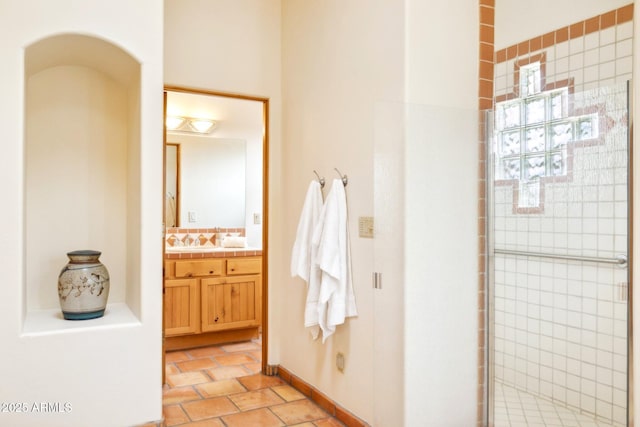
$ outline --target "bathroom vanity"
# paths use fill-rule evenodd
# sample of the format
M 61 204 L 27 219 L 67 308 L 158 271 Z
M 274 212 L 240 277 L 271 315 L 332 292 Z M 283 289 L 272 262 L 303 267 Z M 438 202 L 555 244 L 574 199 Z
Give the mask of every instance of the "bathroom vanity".
M 167 252 L 164 264 L 164 326 L 166 350 L 174 350 L 228 342 L 247 340 L 258 337 L 261 324 L 262 284 L 262 258 L 260 250 L 231 249 L 226 250 L 221 248 L 207 251 L 201 250 L 173 252 Z

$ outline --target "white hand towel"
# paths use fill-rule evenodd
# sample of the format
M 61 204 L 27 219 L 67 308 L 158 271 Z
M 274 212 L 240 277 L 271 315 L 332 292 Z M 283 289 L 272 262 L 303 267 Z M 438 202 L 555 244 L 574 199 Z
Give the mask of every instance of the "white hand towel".
M 323 333 L 323 342 L 334 333 L 337 325 L 343 324 L 346 317 L 352 317 L 357 315 L 352 279 L 346 195 L 342 180 L 336 178 L 332 184 L 331 190 L 322 209 L 320 220 L 314 232 L 313 243 L 317 245 L 317 253 L 316 260 L 321 271 L 320 293 L 317 307 L 319 323 Z
M 293 247 L 291 263 L 291 273 L 292 277 L 298 276 L 307 282 L 308 286 L 305 310 L 305 327 L 309 328 L 311 335 L 315 340 L 319 334 L 317 307 L 320 288 L 320 271 L 317 264 L 314 260 L 317 247 L 313 247 L 312 242 L 313 233 L 320 216 L 321 209 L 323 204 L 321 186 L 317 181 L 313 180 L 310 184 L 308 189 L 298 225 L 295 243 Z

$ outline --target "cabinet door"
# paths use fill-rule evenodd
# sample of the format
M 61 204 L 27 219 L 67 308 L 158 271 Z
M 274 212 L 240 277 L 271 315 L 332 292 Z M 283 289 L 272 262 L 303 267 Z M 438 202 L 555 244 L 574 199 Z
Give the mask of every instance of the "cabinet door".
M 199 303 L 199 292 L 197 279 L 173 279 L 165 281 L 164 312 L 165 336 L 169 336 L 199 333 L 200 308 Z
M 242 276 L 221 278 L 201 279 L 201 292 L 202 328 L 203 332 L 256 326 L 260 326 L 261 316 L 261 275 L 251 275 L 249 276 Z

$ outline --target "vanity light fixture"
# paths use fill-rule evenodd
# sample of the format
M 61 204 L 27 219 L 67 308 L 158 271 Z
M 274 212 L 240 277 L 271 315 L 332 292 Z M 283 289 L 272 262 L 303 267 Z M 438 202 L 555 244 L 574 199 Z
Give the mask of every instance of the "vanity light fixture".
M 216 121 L 210 119 L 186 117 L 174 116 L 167 116 L 166 121 L 166 127 L 168 131 L 185 132 L 204 134 L 208 134 L 216 127 L 217 123 Z
M 169 130 L 176 130 L 182 126 L 186 121 L 187 120 L 183 117 L 173 116 L 167 116 L 166 119 L 166 128 Z
M 194 132 L 201 133 L 208 133 L 214 129 L 216 122 L 212 120 L 206 119 L 189 119 L 189 125 Z

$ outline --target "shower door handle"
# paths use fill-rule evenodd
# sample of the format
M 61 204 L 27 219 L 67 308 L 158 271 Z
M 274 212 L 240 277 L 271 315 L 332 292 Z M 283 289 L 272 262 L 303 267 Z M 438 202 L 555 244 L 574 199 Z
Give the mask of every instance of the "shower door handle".
M 373 284 L 373 288 L 376 289 L 382 289 L 382 284 L 381 273 L 377 272 L 373 272 L 372 276 Z

